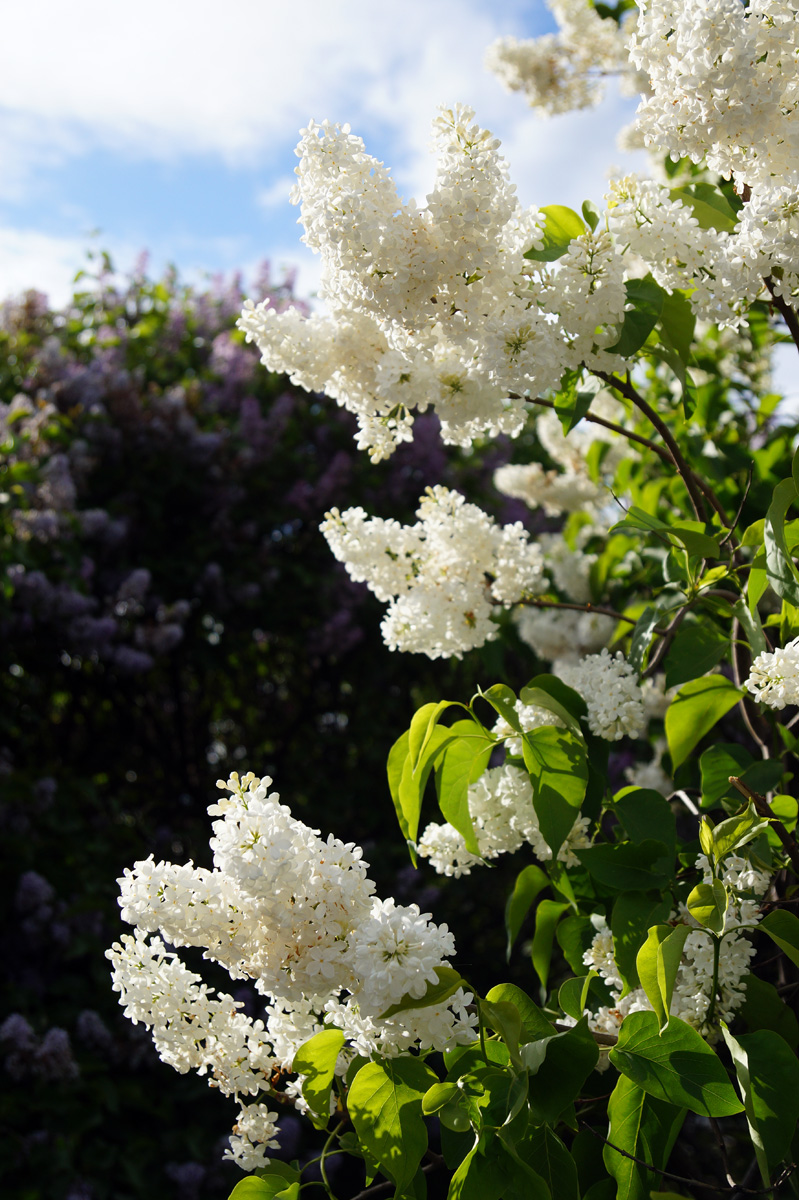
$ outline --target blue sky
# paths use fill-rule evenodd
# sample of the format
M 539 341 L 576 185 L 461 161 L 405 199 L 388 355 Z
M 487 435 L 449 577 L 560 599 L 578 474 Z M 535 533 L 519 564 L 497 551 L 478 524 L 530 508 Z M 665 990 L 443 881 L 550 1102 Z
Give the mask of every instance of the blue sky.
M 599 110 L 544 121 L 529 110 L 520 96 L 506 93 L 481 64 L 486 46 L 499 35 L 534 36 L 554 27 L 543 0 L 307 0 L 291 5 L 282 0 L 141 0 L 133 6 L 107 0 L 27 0 L 6 0 L 0 62 L 0 296 L 37 286 L 62 302 L 89 246 L 106 249 L 123 270 L 146 248 L 156 271 L 173 261 L 188 278 L 239 268 L 251 273 L 262 258 L 298 268 L 300 292 L 312 292 L 317 277 L 315 259 L 300 243 L 295 210 L 288 202 L 299 130 L 310 118 L 349 122 L 373 154 L 391 166 L 401 192 L 421 200 L 432 182 L 434 163 L 428 152 L 430 123 L 439 104 L 471 103 L 482 123 L 501 138 L 523 204 L 578 203 L 588 196 L 600 200 L 608 167 L 633 163 L 615 150 L 614 135 L 636 106 L 612 94 Z

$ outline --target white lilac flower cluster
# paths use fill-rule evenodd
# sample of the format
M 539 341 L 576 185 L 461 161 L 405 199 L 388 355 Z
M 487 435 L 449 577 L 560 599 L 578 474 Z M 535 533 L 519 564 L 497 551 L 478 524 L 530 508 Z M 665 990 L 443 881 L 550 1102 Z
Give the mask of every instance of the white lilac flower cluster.
M 628 19 L 622 29 L 611 17 L 601 18 L 589 0 L 546 0 L 547 6 L 556 18 L 559 28 L 558 33 L 521 41 L 511 37 L 502 38 L 490 45 L 484 64 L 496 74 L 507 90 L 523 92 L 530 105 L 545 114 L 555 114 L 595 106 L 603 98 L 605 78 L 612 74 L 620 75 L 629 95 L 640 89 L 638 80 L 629 67 L 627 44 L 633 23 Z
M 290 1071 L 297 1048 L 326 1023 L 342 1029 L 348 1041 L 338 1063 L 342 1072 L 354 1054 L 394 1056 L 415 1046 L 440 1050 L 474 1040 L 474 1019 L 466 1010 L 472 997 L 461 989 L 440 1005 L 410 1009 L 384 1020 L 380 1014 L 406 996 L 420 998 L 455 949 L 447 925 L 436 925 L 414 905 L 402 906 L 377 898 L 359 847 L 320 834 L 294 818 L 264 777 L 233 775 L 220 785 L 227 794 L 213 805 L 212 870 L 141 860 L 120 879 L 122 917 L 136 928 L 106 953 L 113 966 L 113 984 L 128 1017 L 149 1027 L 161 1058 L 182 1073 L 192 1069 L 209 1076 L 211 1085 L 234 1097 L 268 1095 L 274 1069 Z M 262 1020 L 247 1017 L 230 995 L 216 992 L 182 962 L 175 948 L 203 947 L 204 958 L 220 963 L 234 979 L 249 979 L 268 1000 Z M 275 1114 L 260 1102 L 242 1106 L 228 1153 L 245 1171 L 265 1165 L 267 1149 L 276 1145 Z M 301 1108 L 300 1077 L 286 1088 Z
M 636 737 L 646 728 L 647 719 L 643 703 L 642 690 L 637 681 L 634 669 L 620 651 L 613 657 L 605 647 L 601 653 L 587 656 L 577 664 L 566 663 L 558 664 L 557 673 L 563 682 L 581 694 L 587 705 L 589 727 L 592 733 L 608 740 L 617 740 L 625 736 Z
M 726 177 L 732 174 L 755 190 L 771 187 L 775 180 L 795 187 L 799 180 L 799 112 L 796 101 L 796 74 L 799 55 L 799 13 L 795 0 L 752 0 L 745 6 L 737 0 L 649 0 L 642 7 L 630 45 L 630 58 L 649 77 L 651 92 L 640 104 L 637 120 L 647 142 L 676 158 L 687 157 L 698 163 L 705 159 L 711 170 Z
M 497 469 L 494 475 L 495 486 L 503 493 L 522 500 L 532 509 L 542 507 L 549 516 L 585 510 L 593 516 L 599 511 L 607 495 L 605 487 L 591 478 L 587 464 L 587 454 L 597 441 L 607 446 L 603 459 L 603 471 L 612 476 L 623 457 L 631 458 L 636 456 L 619 436 L 601 424 L 582 421 L 565 437 L 558 416 L 550 410 L 546 410 L 537 417 L 536 431 L 541 444 L 560 469 L 546 469 L 539 462 L 522 465 L 507 464 Z M 591 413 L 619 424 L 625 420 L 624 407 L 605 391 L 600 391 L 591 404 Z
M 755 950 L 743 933 L 759 922 L 759 903 L 770 883 L 769 875 L 755 868 L 743 856 L 731 855 L 724 862 L 720 880 L 733 890 L 726 916 L 724 934 L 720 950 L 717 998 L 713 1019 L 729 1022 L 745 999 L 747 975 Z M 698 925 L 685 906 L 671 914 L 670 920 L 694 927 L 686 940 L 676 978 L 670 1012 L 712 1039 L 718 1036 L 717 1031 L 706 1026 L 712 996 L 714 967 L 713 936 Z M 623 1019 L 631 1012 L 652 1010 L 643 988 L 638 987 L 623 995 L 623 984 L 614 954 L 612 932 L 601 914 L 591 918 L 597 933 L 582 960 L 588 968 L 596 970 L 611 991 L 613 1003 L 588 1014 L 590 1026 L 600 1032 L 617 1033 Z M 703 872 L 704 883 L 709 883 L 713 877 L 706 857 L 700 854 L 695 865 Z
M 506 853 L 513 853 L 525 844 L 529 844 L 538 860 L 547 861 L 552 858 L 552 850 L 542 836 L 533 804 L 533 792 L 527 772 L 517 767 L 507 764 L 486 771 L 468 790 L 468 805 L 480 853 L 476 856 L 467 849 L 463 836 L 448 823 L 429 823 L 416 846 L 420 857 L 427 857 L 437 873 L 457 878 L 471 873 L 472 867 Z M 576 865 L 578 861 L 575 851 L 591 844 L 587 833 L 589 818 L 577 817 L 557 856 L 558 860 L 568 866 Z M 561 724 L 550 715 L 549 721 L 539 723 Z
M 329 512 L 321 528 L 336 558 L 344 563 L 352 579 L 366 582 L 377 598 L 390 604 L 380 628 L 388 648 L 425 653 L 431 658 L 461 655 L 495 637 L 498 630 L 490 618 L 495 604 L 508 606 L 542 590 L 543 582 L 543 556 L 538 546 L 530 542 L 521 522 L 501 527 L 457 492 L 438 485 L 422 496 L 415 525 L 403 526 L 396 521 L 368 517 L 362 508 Z
M 753 660 L 745 686 L 759 701 L 775 709 L 781 709 L 789 705 L 799 704 L 799 637 L 772 652 L 763 652 Z
M 612 370 L 621 360 L 602 349 L 614 342 L 625 305 L 622 264 L 609 233 L 600 225 L 575 239 L 559 263 L 552 265 L 525 260 L 524 252 L 543 243 L 543 215 L 520 207 L 496 138 L 476 124 L 471 108 L 444 109 L 433 125 L 439 156 L 436 179 L 423 207 L 400 199 L 386 167 L 366 153 L 364 143 L 346 127 L 309 124 L 298 147 L 298 181 L 291 198 L 300 205 L 306 243 L 322 257 L 320 293 L 328 313 L 307 318 L 295 310 L 279 314 L 267 304 L 246 306 L 239 323 L 270 369 L 288 373 L 297 385 L 324 392 L 358 416 L 360 444 L 378 461 L 412 436 L 413 412 L 435 407 L 445 442 L 466 446 L 479 434 L 519 434 L 528 416 L 525 397 L 558 386 L 564 371 L 585 364 Z

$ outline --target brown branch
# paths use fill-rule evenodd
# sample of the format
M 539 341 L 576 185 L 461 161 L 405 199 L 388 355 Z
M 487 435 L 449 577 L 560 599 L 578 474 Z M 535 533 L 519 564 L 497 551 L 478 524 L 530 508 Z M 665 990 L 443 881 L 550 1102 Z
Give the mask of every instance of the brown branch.
M 745 695 L 738 703 L 746 726 L 753 738 L 760 747 L 763 759 L 771 758 L 770 750 L 767 742 L 756 727 L 756 722 L 761 719 L 750 697 Z M 739 636 L 740 630 L 740 622 L 736 616 L 732 624 L 731 633 L 732 661 L 734 681 L 738 688 L 742 687 L 742 673 L 740 659 L 741 649 Z
M 729 527 L 729 531 L 719 544 L 722 548 L 726 542 L 732 537 L 735 529 L 740 521 L 745 504 L 749 494 L 753 478 L 753 467 L 750 465 L 746 486 L 737 512 L 733 522 Z
M 690 601 L 679 610 L 663 634 L 661 642 L 655 654 L 646 669 L 642 674 L 641 679 L 644 680 L 653 676 L 668 652 L 679 628 L 686 615 L 693 605 L 694 601 Z
M 594 613 L 607 616 L 630 624 L 635 626 L 636 620 L 614 610 L 589 603 L 581 604 L 547 600 L 533 597 L 519 602 L 524 606 L 531 606 L 539 608 L 548 608 L 563 609 L 588 613 Z
M 644 446 L 656 454 L 665 462 L 672 466 L 672 458 L 670 454 L 650 439 L 626 429 L 622 426 L 591 413 L 590 410 L 583 416 L 582 420 L 602 426 L 632 441 Z M 530 398 L 531 402 L 553 410 L 557 407 L 554 402 L 537 397 Z M 513 393 L 508 393 L 509 399 L 523 399 L 520 395 Z
M 396 1185 L 390 1180 L 364 1189 L 355 1195 L 351 1200 L 370 1200 L 374 1197 L 384 1195 L 395 1189 Z M 429 1160 L 421 1169 L 423 1173 L 427 1174 L 440 1169 L 446 1165 L 443 1157 L 428 1149 L 426 1156 Z
M 702 496 L 702 490 L 697 486 L 698 480 L 684 458 L 677 442 L 667 425 L 660 416 L 637 391 L 628 378 L 626 381 L 601 371 L 593 371 L 595 375 L 603 380 L 633 403 L 644 415 L 658 432 L 668 448 L 672 460 L 682 478 L 688 492 L 697 519 L 706 522 L 707 515 Z
M 795 344 L 799 349 L 799 318 L 794 308 L 781 296 L 776 295 L 772 276 L 766 276 L 764 281 L 771 296 L 771 303 L 781 314 Z

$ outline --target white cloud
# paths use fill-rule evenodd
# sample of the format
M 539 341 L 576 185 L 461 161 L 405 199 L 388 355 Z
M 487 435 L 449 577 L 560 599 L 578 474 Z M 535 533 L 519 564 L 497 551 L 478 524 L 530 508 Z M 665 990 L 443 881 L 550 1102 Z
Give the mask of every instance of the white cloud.
M 32 289 L 44 292 L 55 306 L 63 305 L 72 294 L 74 277 L 78 270 L 86 266 L 86 239 L 49 236 L 38 231 L 0 227 L 0 296 L 15 296 Z
M 289 204 L 289 195 L 293 186 L 296 182 L 296 177 L 291 175 L 282 175 L 266 187 L 259 190 L 256 196 L 256 202 L 260 208 L 268 211 Z

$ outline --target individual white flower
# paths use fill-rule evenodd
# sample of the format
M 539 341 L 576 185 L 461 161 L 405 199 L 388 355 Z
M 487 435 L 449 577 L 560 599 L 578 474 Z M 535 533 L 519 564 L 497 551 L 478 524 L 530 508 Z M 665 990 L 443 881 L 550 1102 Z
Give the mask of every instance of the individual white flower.
M 350 956 L 354 973 L 359 977 L 358 986 L 352 989 L 361 1010 L 375 1016 L 407 995 L 421 999 L 429 985 L 437 982 L 438 977 L 436 971 L 455 950 L 454 940 L 446 925 L 435 925 L 430 920 L 430 914 L 421 914 L 417 905 L 399 906 L 390 898 L 383 901 L 374 899 L 371 916 L 360 922 L 350 938 Z
M 749 677 L 745 680 L 745 687 L 761 702 L 772 708 L 781 709 L 790 704 L 799 704 L 799 637 L 772 652 L 764 652 L 755 657 L 751 665 Z

